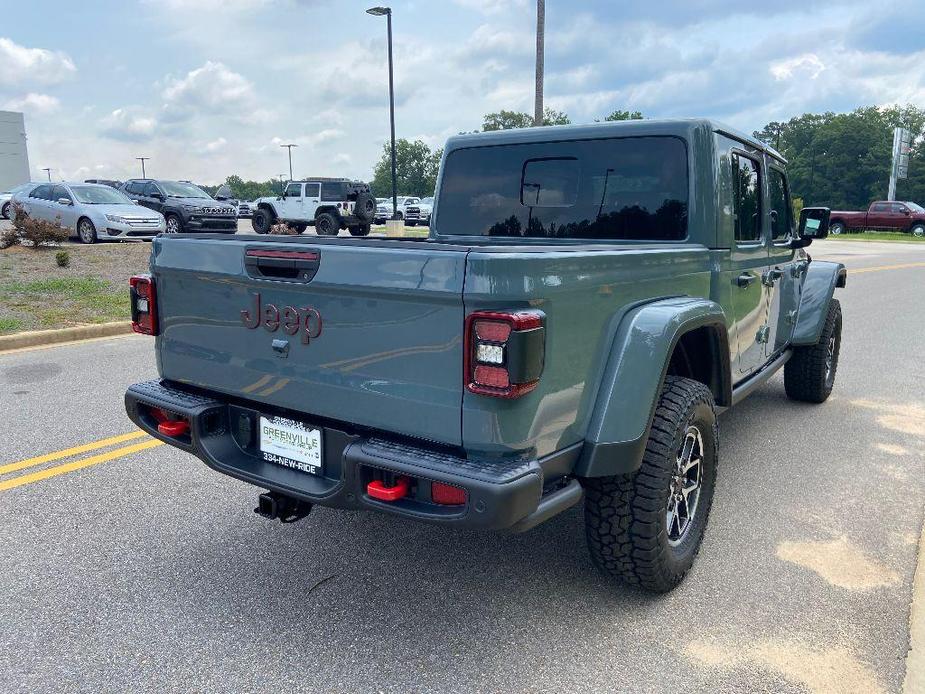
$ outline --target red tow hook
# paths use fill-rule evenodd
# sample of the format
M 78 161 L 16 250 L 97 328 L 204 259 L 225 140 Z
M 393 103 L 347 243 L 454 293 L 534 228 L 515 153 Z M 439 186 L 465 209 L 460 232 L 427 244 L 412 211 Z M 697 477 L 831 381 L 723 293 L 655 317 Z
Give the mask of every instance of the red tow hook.
M 159 423 L 157 428 L 160 433 L 167 436 L 176 437 L 183 435 L 189 432 L 189 423 L 184 420 L 179 420 L 177 421 L 163 421 Z
M 370 497 L 387 502 L 393 502 L 402 499 L 408 494 L 410 486 L 410 480 L 406 477 L 398 477 L 394 486 L 388 487 L 380 480 L 372 480 L 367 486 L 367 493 Z

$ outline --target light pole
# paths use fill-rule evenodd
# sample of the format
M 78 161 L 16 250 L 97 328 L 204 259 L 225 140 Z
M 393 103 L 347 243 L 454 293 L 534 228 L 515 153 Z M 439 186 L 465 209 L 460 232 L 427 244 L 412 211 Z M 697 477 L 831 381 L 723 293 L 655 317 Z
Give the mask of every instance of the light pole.
M 544 83 L 544 51 L 545 29 L 545 0 L 537 0 L 536 57 L 535 80 L 535 95 L 534 126 L 542 126 L 544 121 L 543 93 Z
M 52 169 L 50 168 L 43 168 L 42 170 L 46 171 L 49 183 L 50 181 L 51 183 L 51 177 L 50 173 Z
M 145 157 L 141 156 L 143 157 L 136 157 L 136 160 L 138 160 L 141 162 L 142 172 L 142 178 L 146 178 L 145 166 L 145 162 L 146 160 L 150 160 L 150 157 Z
M 393 219 L 398 219 L 397 194 L 396 155 L 395 132 L 394 99 L 393 62 L 392 39 L 392 10 L 388 7 L 373 7 L 366 11 L 369 15 L 378 16 L 386 16 L 387 21 L 389 78 L 390 119 L 391 133 L 391 167 L 393 210 Z
M 299 145 L 289 143 L 291 144 L 281 144 L 280 146 L 288 149 L 289 159 L 289 181 L 293 180 L 292 160 L 292 156 L 291 151 L 293 147 L 297 147 Z

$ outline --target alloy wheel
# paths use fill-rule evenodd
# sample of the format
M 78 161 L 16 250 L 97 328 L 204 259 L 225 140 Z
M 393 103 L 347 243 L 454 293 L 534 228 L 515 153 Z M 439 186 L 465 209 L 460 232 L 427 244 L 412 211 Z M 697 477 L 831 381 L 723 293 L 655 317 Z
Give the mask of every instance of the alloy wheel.
M 685 539 L 696 514 L 701 488 L 703 465 L 703 442 L 700 430 L 695 425 L 689 425 L 686 430 L 676 460 L 676 466 L 669 482 L 669 495 L 666 516 L 666 525 L 669 546 L 677 546 Z
M 169 217 L 166 221 L 166 232 L 169 234 L 175 234 L 179 233 L 180 229 L 180 225 L 178 220 L 174 217 Z
M 95 233 L 93 228 L 88 220 L 82 220 L 80 223 L 78 232 L 82 242 L 89 244 L 94 241 Z

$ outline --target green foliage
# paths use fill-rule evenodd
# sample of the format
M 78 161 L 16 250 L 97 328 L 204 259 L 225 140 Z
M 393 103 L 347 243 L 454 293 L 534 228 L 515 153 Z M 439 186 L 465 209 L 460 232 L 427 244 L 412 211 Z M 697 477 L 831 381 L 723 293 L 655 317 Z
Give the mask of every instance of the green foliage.
M 396 141 L 396 181 L 399 195 L 413 195 L 421 197 L 433 195 L 443 149 L 432 151 L 427 144 L 419 140 L 411 141 L 401 138 Z M 381 159 L 375 165 L 370 186 L 374 195 L 378 197 L 390 197 L 392 193 L 391 164 L 391 150 L 390 143 L 384 143 Z
M 237 175 L 229 175 L 225 181 L 225 185 L 229 186 L 235 199 L 250 201 L 260 197 L 270 197 L 279 195 L 280 191 L 280 183 L 275 180 L 270 180 L 261 182 L 248 180 L 247 182 Z
M 55 255 L 55 261 L 58 267 L 67 268 L 70 264 L 70 256 L 68 251 L 58 251 Z
M 803 198 L 807 206 L 822 205 L 837 209 L 866 209 L 871 201 L 886 198 L 890 171 L 893 130 L 895 126 L 904 126 L 913 132 L 913 141 L 908 178 L 897 183 L 896 199 L 925 202 L 925 110 L 912 105 L 881 108 L 872 106 L 859 108 L 849 113 L 804 114 L 784 122 L 772 122 L 753 134 L 780 151 L 789 160 L 788 169 L 792 195 Z
M 18 318 L 6 317 L 0 317 L 0 334 L 5 334 L 20 331 L 24 329 L 25 325 L 24 321 Z
M 796 223 L 798 223 L 800 216 L 802 210 L 804 206 L 803 198 L 799 197 L 792 197 L 791 202 L 792 203 L 793 217 Z
M 609 115 L 605 116 L 604 121 L 615 121 L 636 120 L 645 118 L 640 111 L 614 110 Z
M 498 112 L 486 114 L 483 119 L 482 131 L 492 131 L 531 127 L 534 125 L 533 116 L 527 113 L 502 110 Z M 544 112 L 543 126 L 550 126 L 571 124 L 568 116 L 563 112 L 554 110 L 547 107 Z

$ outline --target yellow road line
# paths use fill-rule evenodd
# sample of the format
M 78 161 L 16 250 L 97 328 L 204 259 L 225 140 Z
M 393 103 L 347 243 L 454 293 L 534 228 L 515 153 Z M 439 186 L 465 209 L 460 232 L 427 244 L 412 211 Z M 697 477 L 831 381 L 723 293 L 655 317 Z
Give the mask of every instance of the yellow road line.
M 912 263 L 867 267 L 856 269 L 847 268 L 849 276 L 856 274 L 886 270 L 916 268 L 925 266 L 925 262 L 915 262 L 917 263 Z
M 143 431 L 138 430 L 125 434 L 112 437 L 51 453 L 0 466 L 0 475 L 68 457 L 116 444 L 149 436 Z
M 70 472 L 86 467 L 108 461 L 134 453 L 162 445 L 162 441 L 153 439 L 121 448 L 105 453 L 93 456 L 80 460 L 60 465 L 6 480 L 0 482 L 0 492 L 27 484 Z

